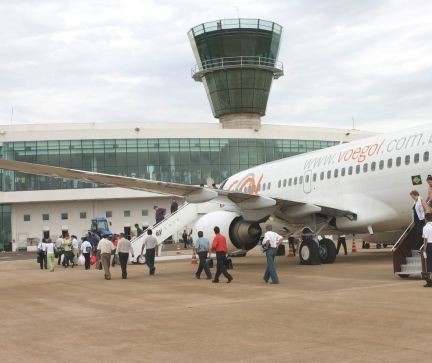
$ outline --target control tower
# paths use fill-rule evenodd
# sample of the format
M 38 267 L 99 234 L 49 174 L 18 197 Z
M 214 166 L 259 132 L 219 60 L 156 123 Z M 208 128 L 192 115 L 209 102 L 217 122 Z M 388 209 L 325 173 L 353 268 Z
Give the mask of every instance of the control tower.
M 197 63 L 192 69 L 192 78 L 203 83 L 211 106 L 214 117 L 219 119 L 223 128 L 248 128 L 259 129 L 261 124 L 261 116 L 265 115 L 268 97 L 273 79 L 276 79 L 283 75 L 283 64 L 277 61 L 280 40 L 282 33 L 282 27 L 274 22 L 258 19 L 224 19 L 197 25 L 187 32 Z

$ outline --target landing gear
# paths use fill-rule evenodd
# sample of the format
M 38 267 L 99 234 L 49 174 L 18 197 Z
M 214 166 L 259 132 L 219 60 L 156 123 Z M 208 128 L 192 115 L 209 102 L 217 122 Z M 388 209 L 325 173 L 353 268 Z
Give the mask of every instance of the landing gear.
M 363 241 L 362 245 L 362 249 L 369 249 L 370 247 L 370 243 L 365 242 Z
M 381 249 L 382 245 L 381 247 L 381 244 L 377 243 L 376 246 L 377 249 Z
M 313 238 L 309 236 L 305 236 L 302 241 L 299 249 L 300 263 L 304 265 L 317 265 L 321 263 L 319 248 L 317 244 L 313 239 Z
M 332 240 L 325 238 L 319 241 L 319 254 L 321 262 L 326 264 L 333 263 L 334 263 L 337 253 L 336 248 Z

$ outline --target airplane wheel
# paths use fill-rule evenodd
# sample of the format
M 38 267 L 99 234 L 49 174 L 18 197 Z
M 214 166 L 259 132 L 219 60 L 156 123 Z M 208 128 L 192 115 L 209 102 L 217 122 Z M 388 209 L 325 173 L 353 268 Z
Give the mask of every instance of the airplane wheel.
M 370 248 L 370 244 L 369 243 L 365 243 L 363 248 L 365 249 L 369 249 Z
M 381 249 L 382 245 L 381 247 L 381 244 L 376 244 L 376 248 L 379 249 Z
M 306 265 L 313 265 L 320 264 L 320 258 L 319 249 L 317 243 L 313 240 L 306 240 L 301 243 L 299 253 L 300 259 L 300 263 Z
M 330 263 L 334 263 L 337 253 L 336 248 L 332 240 L 325 238 L 318 243 L 320 244 L 319 249 L 319 253 L 321 262 L 326 264 Z
M 383 247 L 386 248 L 387 248 L 388 244 L 383 244 Z

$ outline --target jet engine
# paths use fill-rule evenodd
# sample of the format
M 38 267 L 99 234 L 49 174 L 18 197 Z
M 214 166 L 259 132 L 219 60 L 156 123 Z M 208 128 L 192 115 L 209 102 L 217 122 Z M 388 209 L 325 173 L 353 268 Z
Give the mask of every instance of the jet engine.
M 262 231 L 258 222 L 245 221 L 239 213 L 227 211 L 216 211 L 214 212 L 210 212 L 199 219 L 196 224 L 194 233 L 196 237 L 197 231 L 202 231 L 204 234 L 211 242 L 214 236 L 213 227 L 218 226 L 222 234 L 227 237 L 227 242 L 229 251 L 240 250 L 249 250 L 255 247 L 259 241 Z

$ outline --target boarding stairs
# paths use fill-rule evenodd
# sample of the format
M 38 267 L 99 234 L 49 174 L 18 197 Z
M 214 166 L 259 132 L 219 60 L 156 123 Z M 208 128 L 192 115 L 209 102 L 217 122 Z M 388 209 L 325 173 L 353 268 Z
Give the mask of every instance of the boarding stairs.
M 416 250 L 418 241 L 415 238 L 415 229 L 414 222 L 412 222 L 403 233 L 392 249 L 393 255 L 393 266 L 395 275 L 404 278 L 412 276 L 416 277 L 420 277 L 424 267 L 424 259 L 420 251 Z
M 200 216 L 204 214 L 218 209 L 220 206 L 216 204 L 208 202 L 209 203 L 186 203 L 179 207 L 177 211 L 165 217 L 165 219 L 154 225 L 149 227 L 152 231 L 158 242 L 158 256 L 160 256 L 163 242 L 171 236 L 175 235 L 177 232 L 193 222 Z M 132 247 L 134 252 L 134 257 L 132 260 L 133 263 L 142 263 L 139 259 L 144 241 L 147 236 L 147 229 L 145 229 L 142 234 L 131 240 Z

